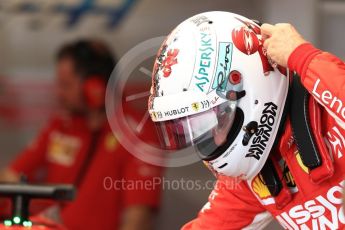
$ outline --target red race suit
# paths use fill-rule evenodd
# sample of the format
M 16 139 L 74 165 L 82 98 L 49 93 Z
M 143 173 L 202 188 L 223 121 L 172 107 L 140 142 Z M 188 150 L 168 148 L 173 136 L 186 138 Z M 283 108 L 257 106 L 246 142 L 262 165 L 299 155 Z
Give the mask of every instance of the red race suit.
M 240 181 L 224 176 L 220 176 L 214 189 L 210 195 L 208 201 L 199 213 L 197 218 L 184 226 L 182 230 L 208 229 L 213 230 L 248 229 L 261 229 L 265 226 L 274 218 L 286 229 L 345 229 L 345 218 L 342 206 L 342 194 L 345 177 L 345 65 L 343 61 L 331 54 L 314 48 L 311 44 L 305 43 L 296 48 L 289 58 L 288 67 L 292 70 L 296 71 L 301 78 L 301 82 L 313 97 L 311 97 L 315 103 L 309 103 L 311 114 L 315 108 L 319 108 L 321 114 L 319 128 L 312 118 L 310 125 L 320 132 L 324 142 L 333 161 L 334 173 L 331 177 L 318 184 L 313 182 L 310 178 L 309 169 L 303 165 L 299 152 L 292 136 L 291 123 L 287 118 L 285 128 L 276 148 L 278 153 L 281 157 L 277 160 L 279 164 L 283 161 L 289 168 L 288 176 L 284 177 L 292 198 L 283 208 L 277 206 L 277 202 L 271 195 L 267 187 L 258 176 L 250 181 Z

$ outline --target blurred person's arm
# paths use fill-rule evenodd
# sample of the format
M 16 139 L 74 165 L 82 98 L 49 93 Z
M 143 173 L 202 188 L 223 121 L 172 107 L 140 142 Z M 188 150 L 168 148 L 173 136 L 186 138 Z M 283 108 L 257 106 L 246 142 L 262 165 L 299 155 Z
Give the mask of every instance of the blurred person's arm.
M 122 189 L 122 195 L 124 203 L 124 211 L 122 214 L 122 222 L 120 228 L 122 230 L 135 230 L 139 229 L 148 230 L 153 229 L 153 222 L 160 203 L 161 182 L 162 168 L 160 167 L 151 165 L 141 161 L 136 158 L 129 153 L 127 154 L 123 170 L 123 178 L 125 182 L 124 185 L 132 184 L 138 181 L 134 187 L 127 187 Z
M 207 202 L 199 213 L 196 219 L 193 220 L 182 227 L 182 230 L 189 230 L 212 229 L 223 230 L 252 229 L 262 229 L 271 222 L 273 218 L 270 213 L 266 210 L 254 195 L 248 186 L 246 181 L 242 181 L 224 176 L 219 176 L 215 187 L 211 193 Z
M 11 164 L 0 172 L 0 181 L 9 182 L 14 182 L 18 181 L 21 174 L 27 176 L 29 181 L 33 181 L 36 171 L 44 166 L 46 162 L 46 156 L 45 156 L 49 139 L 49 135 L 52 126 L 54 122 L 52 122 L 42 130 L 33 142 L 17 156 Z
M 0 171 L 0 183 L 3 182 L 18 182 L 19 180 L 19 175 L 14 171 L 9 168 L 5 168 Z
M 0 170 L 0 182 L 18 182 L 21 174 L 23 174 L 28 177 L 30 183 L 36 170 L 44 164 L 45 160 L 45 152 L 48 138 L 49 128 L 50 127 L 46 127 L 30 145 L 23 151 L 19 155 L 9 166 L 4 169 Z M 2 217 L 10 215 L 10 203 L 8 199 L 0 199 L 0 217 Z

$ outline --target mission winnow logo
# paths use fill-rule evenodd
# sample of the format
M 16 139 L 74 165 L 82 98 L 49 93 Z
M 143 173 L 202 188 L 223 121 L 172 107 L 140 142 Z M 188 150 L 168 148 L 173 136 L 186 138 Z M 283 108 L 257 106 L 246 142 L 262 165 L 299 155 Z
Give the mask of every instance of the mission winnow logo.
M 245 157 L 248 158 L 254 158 L 257 160 L 259 160 L 265 149 L 268 141 L 271 135 L 273 125 L 275 123 L 278 106 L 272 102 L 269 102 L 264 104 L 265 107 L 262 113 L 262 115 L 260 119 L 260 123 L 258 127 L 258 131 L 256 132 L 251 145 L 248 152 Z

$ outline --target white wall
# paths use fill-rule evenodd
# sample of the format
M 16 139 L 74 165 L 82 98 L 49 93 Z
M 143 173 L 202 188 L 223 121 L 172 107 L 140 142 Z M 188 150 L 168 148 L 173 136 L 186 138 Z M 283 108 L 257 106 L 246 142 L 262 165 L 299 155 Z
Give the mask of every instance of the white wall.
M 266 22 L 271 24 L 287 22 L 293 24 L 304 37 L 308 40 L 314 43 L 318 43 L 317 30 L 318 32 L 318 16 L 317 12 L 318 6 L 318 0 L 265 0 L 265 8 L 264 15 Z
M 320 29 L 318 35 L 320 39 L 320 47 L 325 50 L 335 54 L 343 60 L 345 60 L 345 47 L 344 43 L 345 37 L 345 1 L 325 1 L 319 6 L 320 18 Z

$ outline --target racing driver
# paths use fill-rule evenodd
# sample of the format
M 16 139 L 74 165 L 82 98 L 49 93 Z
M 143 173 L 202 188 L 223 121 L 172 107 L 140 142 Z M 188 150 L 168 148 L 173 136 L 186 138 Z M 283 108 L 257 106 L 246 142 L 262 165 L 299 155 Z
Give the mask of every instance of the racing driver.
M 286 229 L 342 229 L 345 225 L 345 218 L 342 206 L 342 194 L 345 171 L 345 66 L 343 61 L 331 54 L 321 51 L 303 39 L 301 35 L 289 24 L 261 25 L 242 16 L 226 12 L 207 12 L 191 17 L 176 27 L 166 39 L 158 52 L 153 71 L 153 82 L 148 107 L 152 119 L 155 123 L 163 146 L 172 150 L 192 147 L 218 179 L 208 201 L 196 219 L 186 224 L 182 229 L 262 229 L 274 218 Z

